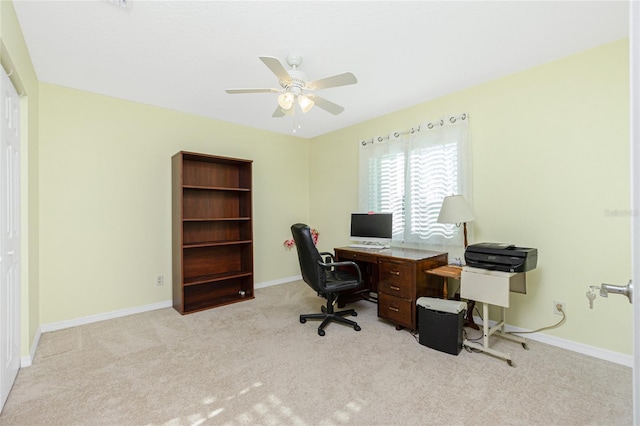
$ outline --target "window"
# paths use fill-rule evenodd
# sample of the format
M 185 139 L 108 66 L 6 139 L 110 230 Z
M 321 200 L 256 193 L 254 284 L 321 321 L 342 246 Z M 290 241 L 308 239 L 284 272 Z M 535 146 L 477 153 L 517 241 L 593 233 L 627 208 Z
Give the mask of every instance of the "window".
M 448 195 L 463 194 L 467 200 L 471 200 L 469 180 L 470 172 L 468 130 L 468 116 L 464 115 L 421 125 L 420 130 L 401 135 L 397 133 L 387 138 L 381 137 L 362 143 L 360 150 L 360 207 L 361 211 L 390 212 L 394 214 L 393 225 L 394 241 L 413 246 L 434 245 L 462 245 L 462 232 L 454 225 L 436 223 L 443 198 Z

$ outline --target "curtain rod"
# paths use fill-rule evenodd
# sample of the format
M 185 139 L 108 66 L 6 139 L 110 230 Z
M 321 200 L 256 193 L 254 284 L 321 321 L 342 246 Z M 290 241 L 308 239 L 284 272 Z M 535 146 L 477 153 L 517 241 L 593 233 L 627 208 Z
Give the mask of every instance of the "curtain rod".
M 413 127 L 408 130 L 400 132 L 396 131 L 386 136 L 379 136 L 376 138 L 372 138 L 368 140 L 362 140 L 361 143 L 363 147 L 370 143 L 378 142 L 382 142 L 390 139 L 391 135 L 395 138 L 408 134 L 412 134 L 421 131 L 421 129 L 432 129 L 437 126 L 444 126 L 445 122 L 444 118 L 434 122 L 427 122 L 420 125 L 415 128 Z M 468 114 L 464 113 L 457 116 L 450 116 L 448 119 L 449 122 L 453 124 L 459 119 L 464 120 L 468 118 Z

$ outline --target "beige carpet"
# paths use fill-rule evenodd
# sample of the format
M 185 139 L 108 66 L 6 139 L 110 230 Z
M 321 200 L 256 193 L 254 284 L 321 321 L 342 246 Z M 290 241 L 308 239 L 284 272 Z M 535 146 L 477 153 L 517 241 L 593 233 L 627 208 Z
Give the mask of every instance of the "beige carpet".
M 515 368 L 486 354 L 462 351 L 458 357 L 421 346 L 411 334 L 376 318 L 376 305 L 363 301 L 354 304 L 362 332 L 337 324 L 330 325 L 324 338 L 316 334 L 317 321 L 299 324 L 298 314 L 318 311 L 322 301 L 302 281 L 256 290 L 257 299 L 182 317 L 170 308 L 43 334 L 32 366 L 21 370 L 0 419 L 0 425 L 275 425 L 343 425 L 350 424 L 429 425 L 617 425 L 632 424 L 632 369 L 531 341 L 527 352 L 519 344 L 496 338 L 491 347 L 513 354 Z

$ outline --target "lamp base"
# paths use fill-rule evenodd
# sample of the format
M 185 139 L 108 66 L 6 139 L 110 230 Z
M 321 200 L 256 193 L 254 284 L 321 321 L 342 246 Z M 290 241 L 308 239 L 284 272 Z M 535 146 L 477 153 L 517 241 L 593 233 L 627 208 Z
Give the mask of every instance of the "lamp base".
M 475 324 L 473 316 L 473 311 L 475 307 L 475 301 L 470 299 L 467 303 L 467 311 L 465 319 L 464 326 L 472 328 L 479 331 L 479 325 Z M 467 226 L 465 221 L 463 225 L 464 245 L 465 251 L 468 245 L 467 232 Z
M 464 241 L 464 245 L 465 251 L 468 245 L 467 234 L 467 227 L 466 222 L 463 222 L 463 229 Z

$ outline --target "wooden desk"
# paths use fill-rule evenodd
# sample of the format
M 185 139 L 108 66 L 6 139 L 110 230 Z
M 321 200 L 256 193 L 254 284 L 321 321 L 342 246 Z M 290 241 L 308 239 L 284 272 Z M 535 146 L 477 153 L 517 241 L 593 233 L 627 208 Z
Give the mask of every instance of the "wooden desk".
M 356 262 L 359 266 L 363 275 L 363 280 L 368 290 L 378 294 L 378 316 L 395 324 L 397 329 L 404 327 L 413 330 L 417 329 L 417 313 L 416 302 L 419 297 L 443 298 L 443 280 L 441 276 L 427 274 L 427 271 L 437 267 L 447 265 L 447 253 L 423 250 L 394 248 L 386 249 L 376 249 L 345 247 L 335 248 L 335 255 L 338 261 L 344 261 L 348 260 Z
M 443 293 L 443 298 L 448 300 L 448 278 L 451 278 L 459 280 L 461 276 L 462 271 L 462 267 L 454 265 L 446 265 L 430 270 L 426 273 L 440 276 L 444 278 Z

